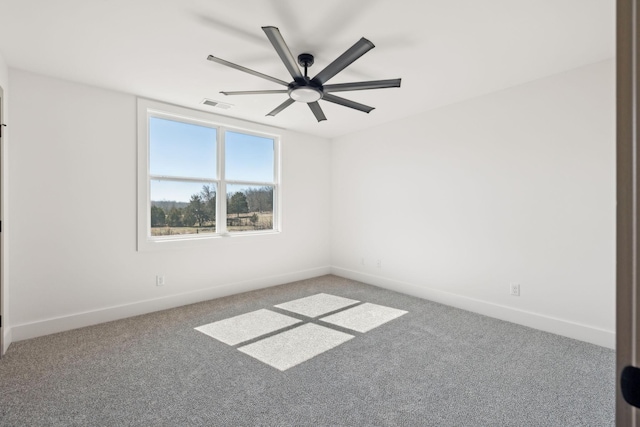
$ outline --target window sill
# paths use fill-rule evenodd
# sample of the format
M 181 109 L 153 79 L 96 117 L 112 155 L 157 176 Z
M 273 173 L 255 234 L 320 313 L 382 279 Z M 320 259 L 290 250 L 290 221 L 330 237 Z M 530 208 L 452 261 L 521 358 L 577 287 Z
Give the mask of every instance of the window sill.
M 261 236 L 270 236 L 279 235 L 281 232 L 277 230 L 271 230 L 269 231 L 252 231 L 231 233 L 219 234 L 214 234 L 203 236 L 198 236 L 190 235 L 182 237 L 175 236 L 171 237 L 148 238 L 139 239 L 137 247 L 138 252 L 174 250 L 194 248 L 201 248 L 215 244 L 216 241 L 227 239 L 234 239 L 246 237 L 258 238 Z

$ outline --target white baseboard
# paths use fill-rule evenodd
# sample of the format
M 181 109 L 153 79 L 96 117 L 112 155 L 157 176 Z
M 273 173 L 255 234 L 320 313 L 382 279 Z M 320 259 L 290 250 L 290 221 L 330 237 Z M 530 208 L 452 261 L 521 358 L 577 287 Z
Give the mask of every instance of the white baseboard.
M 0 349 L 2 355 L 4 355 L 12 342 L 12 328 L 8 327 L 4 326 L 6 327 L 3 327 L 4 331 L 3 343 L 3 347 L 4 348 Z
M 223 285 L 205 289 L 132 303 L 58 317 L 24 324 L 12 325 L 11 329 L 7 328 L 11 338 L 15 341 L 23 340 L 51 334 L 148 313 L 227 296 L 291 282 L 331 274 L 331 266 L 326 266 L 274 276 Z M 5 332 L 5 347 L 7 341 Z
M 334 266 L 330 269 L 334 275 L 358 281 L 425 299 L 510 322 L 602 346 L 613 349 L 615 348 L 615 331 L 609 331 L 582 324 L 577 323 L 536 313 L 496 304 L 447 292 L 406 283 L 374 275 Z
M 579 340 L 610 348 L 615 348 L 615 332 L 548 316 L 488 302 L 438 290 L 343 268 L 326 266 L 312 269 L 241 282 L 228 284 L 200 290 L 96 310 L 68 315 L 4 328 L 4 352 L 12 342 L 69 330 L 185 305 L 305 279 L 331 274 L 351 279 L 462 309 Z

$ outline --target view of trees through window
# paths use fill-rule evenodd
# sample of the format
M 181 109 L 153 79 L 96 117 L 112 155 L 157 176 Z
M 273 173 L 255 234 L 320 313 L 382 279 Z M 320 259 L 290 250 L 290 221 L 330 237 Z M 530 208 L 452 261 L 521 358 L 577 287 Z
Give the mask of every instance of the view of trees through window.
M 209 233 L 216 232 L 216 197 L 215 184 L 204 184 L 200 192 L 191 195 L 189 202 L 165 201 L 151 201 L 151 227 L 153 236 Z M 244 188 L 227 193 L 226 204 L 227 208 L 226 225 L 228 231 L 273 230 L 273 187 L 268 186 Z
M 150 236 L 171 236 L 267 230 L 274 230 L 274 193 L 276 189 L 275 158 L 275 138 L 227 130 L 216 126 L 160 117 L 149 117 L 149 164 Z M 219 169 L 219 158 L 223 159 L 224 167 Z M 220 200 L 221 189 L 226 193 L 225 198 Z

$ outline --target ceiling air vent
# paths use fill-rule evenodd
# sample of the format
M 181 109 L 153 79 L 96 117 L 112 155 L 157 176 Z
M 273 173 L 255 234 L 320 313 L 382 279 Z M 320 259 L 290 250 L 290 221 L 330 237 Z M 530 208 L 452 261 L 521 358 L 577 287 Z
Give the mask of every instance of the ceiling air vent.
M 213 107 L 224 109 L 229 109 L 233 106 L 230 104 L 204 98 L 201 104 Z

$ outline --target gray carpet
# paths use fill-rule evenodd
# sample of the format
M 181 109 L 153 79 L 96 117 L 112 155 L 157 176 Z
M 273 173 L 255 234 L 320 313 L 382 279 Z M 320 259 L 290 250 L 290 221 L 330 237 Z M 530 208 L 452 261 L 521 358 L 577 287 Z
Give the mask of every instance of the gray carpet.
M 326 276 L 15 343 L 0 362 L 0 425 L 7 426 L 429 426 L 614 426 L 614 351 L 333 276 Z M 409 311 L 404 315 L 365 333 L 349 331 L 354 338 L 332 349 L 282 372 L 194 329 L 199 326 L 260 309 L 287 313 L 272 306 L 318 293 L 325 293 Z

